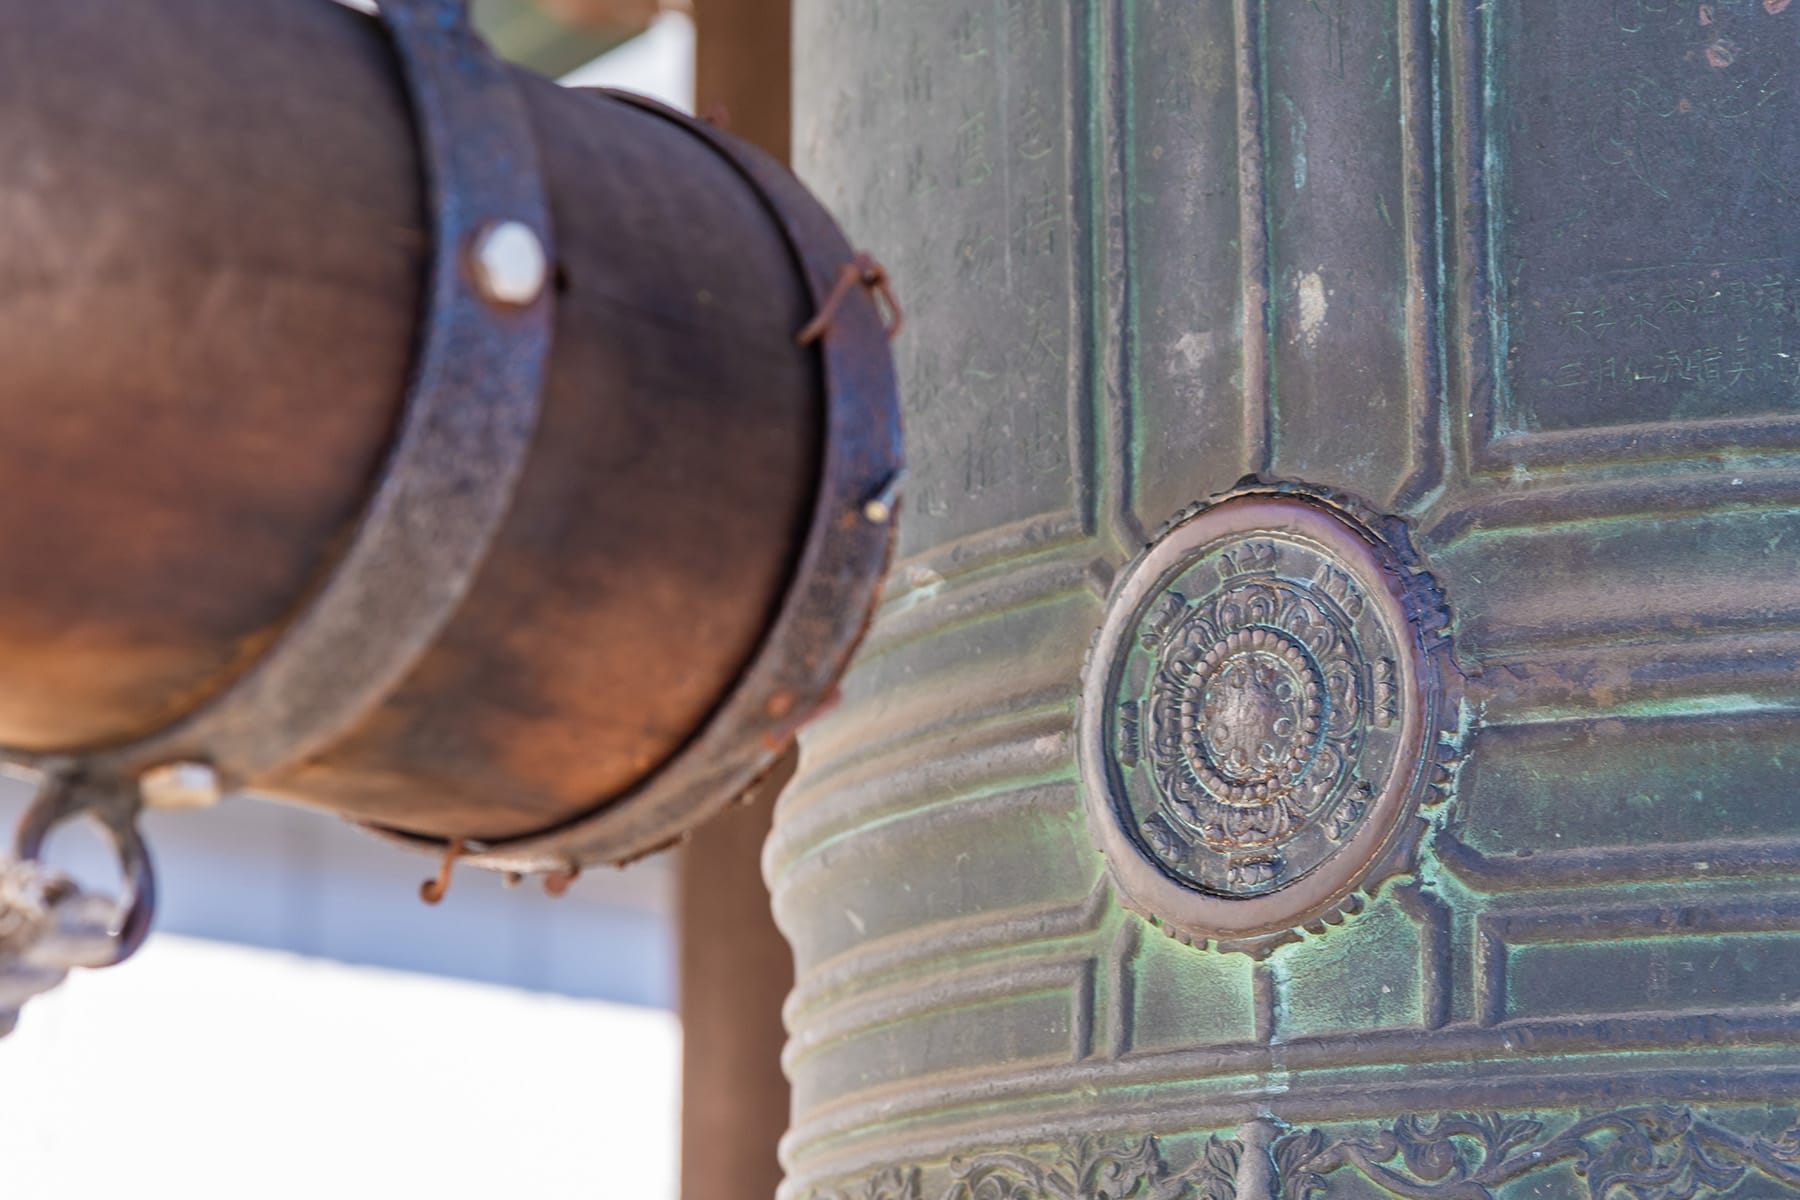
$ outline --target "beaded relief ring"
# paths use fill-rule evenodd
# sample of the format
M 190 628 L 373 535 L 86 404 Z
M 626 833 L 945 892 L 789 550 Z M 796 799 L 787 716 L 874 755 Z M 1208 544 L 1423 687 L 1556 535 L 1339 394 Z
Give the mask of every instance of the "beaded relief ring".
M 1361 907 L 1357 894 L 1408 868 L 1422 825 L 1415 814 L 1442 776 L 1441 733 L 1452 716 L 1443 685 L 1449 669 L 1443 605 L 1429 577 L 1414 567 L 1401 524 L 1388 521 L 1392 544 L 1344 504 L 1310 493 L 1279 489 L 1241 492 L 1174 521 L 1118 578 L 1085 675 L 1079 751 L 1091 825 L 1124 901 L 1185 940 L 1256 952 Z

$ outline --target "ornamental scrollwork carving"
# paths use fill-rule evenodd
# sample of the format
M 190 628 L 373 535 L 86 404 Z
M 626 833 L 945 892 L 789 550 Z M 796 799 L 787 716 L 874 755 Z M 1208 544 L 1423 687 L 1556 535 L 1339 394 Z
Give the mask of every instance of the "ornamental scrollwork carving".
M 1284 1130 L 1270 1121 L 1252 1122 L 1232 1143 L 1213 1139 L 1195 1189 L 1200 1200 L 1304 1200 L 1329 1194 L 1328 1177 L 1340 1171 L 1353 1172 L 1390 1195 L 1415 1200 L 1493 1200 L 1508 1183 L 1562 1166 L 1571 1171 L 1585 1200 L 1690 1200 L 1727 1193 L 1752 1174 L 1800 1192 L 1800 1128 L 1791 1129 L 1776 1141 L 1742 1135 L 1681 1106 L 1640 1106 L 1580 1119 L 1554 1132 L 1538 1119 L 1487 1113 L 1449 1113 L 1431 1117 L 1407 1116 L 1375 1137 L 1329 1140 L 1321 1130 Z M 1249 1155 L 1261 1155 L 1270 1165 L 1267 1189 L 1247 1190 L 1243 1166 Z
M 812 1193 L 812 1200 L 922 1200 L 921 1183 L 921 1171 L 917 1168 L 903 1169 L 889 1168 L 863 1182 L 860 1188 Z
M 1229 1137 L 1211 1136 L 1186 1168 L 1171 1169 L 1155 1136 L 1117 1142 L 1083 1137 L 1047 1162 L 1026 1153 L 995 1152 L 951 1160 L 943 1190 L 928 1193 L 944 1200 L 1311 1200 L 1331 1194 L 1333 1178 L 1351 1174 L 1386 1195 L 1411 1200 L 1498 1200 L 1514 1182 L 1561 1171 L 1577 1190 L 1554 1193 L 1582 1200 L 1698 1200 L 1725 1195 L 1753 1177 L 1800 1197 L 1800 1124 L 1773 1140 L 1743 1134 L 1683 1106 L 1645 1105 L 1554 1123 L 1527 1116 L 1472 1112 L 1402 1117 L 1380 1133 L 1332 1138 L 1323 1129 L 1293 1129 L 1267 1117 L 1251 1120 Z M 921 1169 L 889 1169 L 868 1180 L 860 1189 L 812 1193 L 812 1200 L 926 1200 Z
M 1257 485 L 1186 513 L 1167 527 L 1118 577 L 1084 674 L 1079 750 L 1089 819 L 1122 901 L 1183 941 L 1263 955 L 1298 933 L 1338 922 L 1362 908 L 1360 896 L 1409 869 L 1423 826 L 1418 811 L 1442 798 L 1445 737 L 1455 720 L 1443 601 L 1396 520 L 1370 517 L 1349 501 L 1292 485 Z
M 1099 1138 L 1081 1138 L 1048 1163 L 1023 1153 L 995 1152 L 951 1160 L 948 1183 L 940 1194 L 941 1200 L 1182 1200 L 1192 1194 L 1193 1171 L 1171 1172 L 1154 1137 L 1114 1144 Z M 919 1170 L 887 1169 L 859 1189 L 812 1193 L 812 1200 L 924 1200 Z
M 952 1182 L 942 1200 L 1098 1200 L 1180 1200 L 1191 1191 L 1188 1175 L 1171 1173 L 1153 1136 L 1115 1146 L 1096 1138 L 1080 1138 L 1070 1150 L 1046 1166 L 1027 1156 L 1008 1153 L 989 1154 L 951 1162 Z

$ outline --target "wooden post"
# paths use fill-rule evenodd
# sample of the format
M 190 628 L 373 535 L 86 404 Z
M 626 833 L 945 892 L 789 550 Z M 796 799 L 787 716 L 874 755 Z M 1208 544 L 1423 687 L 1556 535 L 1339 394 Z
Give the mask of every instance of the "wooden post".
M 777 794 L 793 770 L 790 764 L 747 804 L 697 829 L 680 857 L 680 1014 L 682 1018 L 682 1200 L 740 1200 L 774 1194 L 782 1179 L 775 1146 L 788 1127 L 788 1082 L 781 1072 L 781 1004 L 794 984 L 794 963 L 769 911 L 769 893 L 761 875 L 761 854 Z M 695 111 L 788 162 L 788 0 L 695 0 Z
M 793 981 L 790 950 L 773 923 L 768 894 L 760 875 L 760 852 L 771 823 L 775 797 L 791 772 L 791 761 L 777 783 L 761 788 L 753 800 L 699 827 L 679 858 L 680 1002 L 683 1031 L 681 1194 L 684 1200 L 751 1200 L 773 1196 L 782 1178 L 776 1148 L 789 1123 L 789 1087 L 779 1062 L 785 1035 L 780 1010 Z
M 784 163 L 789 159 L 791 112 L 791 18 L 789 0 L 694 0 L 696 27 L 696 114 L 720 120 L 731 132 L 754 143 Z
M 680 1003 L 684 1034 L 681 1182 L 682 1200 L 738 1200 L 773 1196 L 782 1178 L 776 1146 L 789 1125 L 789 1086 L 779 1064 L 785 1035 L 780 1010 L 793 981 L 790 950 L 774 924 L 760 869 L 761 847 L 770 827 L 775 798 L 792 764 L 753 801 L 698 828 L 680 856 L 678 875 L 680 931 Z M 696 0 L 696 110 L 786 162 L 790 143 L 790 16 L 788 0 Z

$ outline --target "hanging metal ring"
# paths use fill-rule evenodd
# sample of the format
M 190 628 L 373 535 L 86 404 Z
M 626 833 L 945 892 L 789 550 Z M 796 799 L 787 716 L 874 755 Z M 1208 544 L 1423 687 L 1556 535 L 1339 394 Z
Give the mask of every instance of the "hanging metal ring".
M 47 771 L 35 799 L 19 823 L 15 834 L 14 855 L 22 861 L 39 862 L 49 835 L 62 825 L 84 816 L 93 820 L 106 834 L 116 854 L 123 883 L 117 904 L 120 915 L 112 931 L 115 947 L 111 965 L 125 961 L 140 948 L 150 931 L 156 903 L 156 882 L 151 858 L 136 822 L 143 803 L 136 782 L 125 779 L 87 776 L 66 767 Z

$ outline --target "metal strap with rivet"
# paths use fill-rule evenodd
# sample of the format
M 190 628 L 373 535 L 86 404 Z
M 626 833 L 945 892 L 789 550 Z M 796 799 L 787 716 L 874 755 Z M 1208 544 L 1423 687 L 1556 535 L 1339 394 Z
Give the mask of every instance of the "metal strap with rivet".
M 18 836 L 14 860 L 0 859 L 0 1034 L 23 999 L 54 984 L 73 966 L 106 966 L 126 958 L 144 938 L 153 906 L 153 874 L 134 821 L 145 801 L 252 785 L 325 749 L 364 719 L 405 679 L 463 602 L 512 501 L 533 438 L 551 341 L 553 256 L 549 207 L 530 120 L 509 68 L 491 55 L 470 26 L 464 0 L 381 0 L 380 18 L 392 39 L 408 91 L 426 177 L 433 239 L 422 331 L 397 433 L 380 477 L 346 548 L 300 612 L 242 677 L 200 708 L 144 739 L 71 757 L 0 751 L 1 760 L 42 769 L 45 783 Z M 93 896 L 38 864 L 42 841 L 53 826 L 80 814 L 98 818 L 119 850 L 126 895 L 115 902 Z

